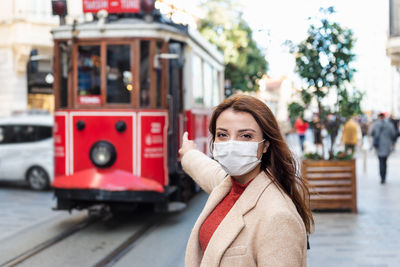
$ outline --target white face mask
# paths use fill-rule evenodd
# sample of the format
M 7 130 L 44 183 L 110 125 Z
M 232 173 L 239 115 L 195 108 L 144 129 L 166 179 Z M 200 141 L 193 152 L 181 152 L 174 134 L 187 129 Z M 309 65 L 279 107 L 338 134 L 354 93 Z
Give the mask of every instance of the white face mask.
M 259 143 L 264 142 L 264 140 L 260 142 L 236 141 L 230 140 L 230 141 L 214 143 L 213 154 L 214 159 L 218 161 L 228 174 L 232 176 L 240 176 L 245 174 L 253 170 L 262 160 L 257 158 L 258 147 Z

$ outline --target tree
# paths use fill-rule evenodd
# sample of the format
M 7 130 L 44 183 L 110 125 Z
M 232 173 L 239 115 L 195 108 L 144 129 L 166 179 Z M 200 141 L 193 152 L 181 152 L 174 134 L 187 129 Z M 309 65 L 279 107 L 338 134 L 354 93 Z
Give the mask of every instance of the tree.
M 224 54 L 225 68 L 225 78 L 230 84 L 230 88 L 226 92 L 227 96 L 231 94 L 236 90 L 249 91 L 254 91 L 258 89 L 258 81 L 267 70 L 267 63 L 264 56 L 252 37 L 252 30 L 243 19 L 241 14 L 233 2 L 229 0 L 213 0 L 209 1 L 205 1 L 203 7 L 206 11 L 206 17 L 198 22 L 198 28 L 201 34 L 212 43 L 216 45 Z
M 335 12 L 333 6 L 326 9 L 320 9 L 320 16 L 315 23 L 309 25 L 307 38 L 295 46 L 289 42 L 291 46 L 291 53 L 295 56 L 296 62 L 296 66 L 295 70 L 305 83 L 306 87 L 302 89 L 302 103 L 289 104 L 289 113 L 293 116 L 300 116 L 310 105 L 313 99 L 316 101 L 318 109 L 318 115 L 321 122 L 325 121 L 326 115 L 332 113 L 342 117 L 348 118 L 356 114 L 361 114 L 361 109 L 360 104 L 364 95 L 355 89 L 350 93 L 349 89 L 354 74 L 356 70 L 350 65 L 355 58 L 355 55 L 352 50 L 354 46 L 355 40 L 352 30 L 343 27 L 336 22 L 329 21 L 328 17 Z M 337 103 L 334 107 L 324 106 L 324 101 L 332 89 L 337 99 Z

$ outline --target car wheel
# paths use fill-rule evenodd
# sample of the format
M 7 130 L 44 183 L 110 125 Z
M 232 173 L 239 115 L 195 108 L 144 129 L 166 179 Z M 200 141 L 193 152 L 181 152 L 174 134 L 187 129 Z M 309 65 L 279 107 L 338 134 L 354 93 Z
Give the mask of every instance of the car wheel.
M 31 168 L 28 172 L 27 176 L 27 180 L 31 188 L 35 190 L 44 190 L 49 188 L 49 176 L 46 171 L 43 168 L 36 166 Z

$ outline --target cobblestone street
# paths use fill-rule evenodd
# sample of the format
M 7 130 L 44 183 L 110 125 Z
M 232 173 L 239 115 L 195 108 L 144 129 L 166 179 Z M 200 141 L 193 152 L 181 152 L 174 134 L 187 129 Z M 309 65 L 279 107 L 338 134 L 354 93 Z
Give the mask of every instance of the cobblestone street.
M 365 167 L 361 153 L 357 154 L 357 174 L 358 214 L 320 212 L 314 213 L 316 226 L 315 231 L 310 237 L 311 250 L 308 251 L 308 266 L 314 267 L 327 266 L 357 266 L 361 267 L 400 266 L 400 166 L 400 152 L 399 147 L 388 159 L 388 172 L 386 184 L 381 185 L 379 176 L 378 161 L 373 151 L 368 151 Z

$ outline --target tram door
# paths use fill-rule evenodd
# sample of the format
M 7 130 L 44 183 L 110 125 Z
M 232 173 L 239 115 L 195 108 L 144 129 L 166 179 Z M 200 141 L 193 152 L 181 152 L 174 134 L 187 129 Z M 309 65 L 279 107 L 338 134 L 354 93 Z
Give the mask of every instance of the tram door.
M 169 116 L 169 131 L 168 136 L 169 140 L 168 153 L 168 160 L 169 170 L 173 180 L 179 170 L 178 166 L 178 162 L 179 138 L 181 138 L 179 135 L 179 116 L 183 111 L 182 95 L 183 93 L 183 67 L 184 63 L 183 56 L 183 44 L 176 42 L 170 42 L 169 45 L 169 54 L 178 54 L 180 58 L 169 60 L 169 85 L 168 94 Z

